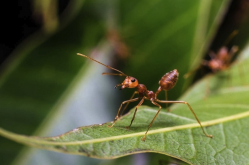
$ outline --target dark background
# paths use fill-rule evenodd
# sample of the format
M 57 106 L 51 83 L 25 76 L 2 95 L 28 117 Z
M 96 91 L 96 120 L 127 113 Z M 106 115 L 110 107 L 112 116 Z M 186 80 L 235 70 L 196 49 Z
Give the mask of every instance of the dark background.
M 1 22 L 0 35 L 0 66 L 4 61 L 10 54 L 22 41 L 42 27 L 42 20 L 41 16 L 37 15 L 34 14 L 32 1 L 24 0 L 19 0 L 14 2 L 8 1 L 1 1 L 0 4 L 0 18 Z M 61 0 L 59 1 L 58 2 L 58 15 L 60 15 L 66 7 L 69 1 L 70 0 Z

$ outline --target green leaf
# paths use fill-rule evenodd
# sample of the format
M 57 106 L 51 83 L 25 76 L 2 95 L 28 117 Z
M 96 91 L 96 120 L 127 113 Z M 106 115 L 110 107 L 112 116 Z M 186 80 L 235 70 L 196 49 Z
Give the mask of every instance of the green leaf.
M 111 128 L 107 127 L 110 123 L 81 127 L 59 136 L 46 138 L 34 137 L 19 135 L 0 129 L 1 135 L 21 143 L 35 147 L 66 153 L 84 155 L 90 157 L 105 159 L 109 159 L 141 152 L 154 152 L 164 154 L 175 157 L 191 164 L 249 164 L 248 156 L 249 136 L 248 128 L 249 116 L 249 107 L 247 98 L 249 97 L 248 87 L 244 85 L 243 81 L 237 80 L 240 78 L 239 74 L 239 68 L 243 66 L 243 70 L 247 70 L 249 61 L 247 57 L 249 53 L 249 47 L 247 47 L 241 56 L 239 61 L 228 70 L 214 75 L 210 75 L 195 85 L 182 99 L 189 102 L 199 118 L 208 133 L 213 135 L 213 138 L 209 138 L 204 135 L 186 105 L 175 104 L 172 108 L 172 113 L 162 111 L 154 122 L 146 138 L 145 142 L 141 140 L 150 122 L 158 109 L 145 106 L 140 106 L 132 127 L 128 130 L 124 127 L 129 126 L 134 110 L 124 116 Z M 209 84 L 210 93 L 207 96 L 204 89 Z M 231 84 L 224 75 L 228 73 L 230 76 Z M 249 77 L 243 77 L 247 80 Z
M 122 3 L 105 10 L 113 2 L 90 1 L 86 1 L 86 4 L 75 19 L 66 27 L 48 38 L 38 37 L 27 44 L 23 45 L 24 51 L 17 50 L 15 58 L 10 63 L 10 70 L 5 73 L 6 77 L 0 81 L 1 86 L 0 93 L 4 90 L 1 96 L 0 106 L 1 110 L 0 115 L 0 126 L 18 133 L 27 134 L 31 134 L 35 131 L 37 136 L 39 134 L 46 136 L 48 129 L 55 128 L 51 125 L 57 125 L 65 130 L 73 124 L 62 119 L 58 125 L 59 116 L 66 116 L 67 119 L 74 115 L 75 109 L 71 109 L 71 113 L 65 113 L 64 106 L 70 98 L 71 92 L 65 92 L 72 84 L 72 80 L 77 81 L 74 85 L 80 82 L 78 78 L 79 69 L 91 70 L 95 67 L 83 67 L 84 61 L 73 55 L 78 52 L 86 53 L 96 49 L 100 39 L 104 38 L 106 32 L 103 27 L 102 20 L 98 16 L 106 16 L 104 13 L 115 10 L 116 14 L 111 13 L 112 18 L 119 14 L 121 19 L 117 21 L 119 23 L 121 35 L 131 50 L 132 57 L 128 59 L 127 69 L 124 69 L 125 73 L 136 76 L 151 89 L 155 90 L 158 86 L 157 82 L 163 74 L 171 69 L 178 68 L 181 76 L 176 88 L 171 91 L 170 98 L 175 98 L 181 95 L 181 87 L 184 81 L 182 76 L 187 70 L 193 58 L 200 59 L 202 50 L 209 41 L 219 24 L 219 20 L 223 15 L 229 3 L 229 0 L 219 1 L 198 1 L 192 0 L 187 2 L 183 1 L 166 1 L 162 0 L 156 1 L 119 1 Z M 11 161 L 19 151 L 21 146 L 0 137 L 2 163 L 4 160 Z M 92 113 L 96 121 L 96 116 L 91 108 L 87 109 L 82 108 L 83 117 L 78 120 L 80 122 L 85 122 L 87 118 L 94 123 L 94 119 L 87 116 L 85 110 Z M 86 92 L 86 96 L 93 98 L 95 102 L 87 105 L 93 105 L 102 106 L 95 97 L 102 95 Z M 115 109 L 115 105 L 120 103 L 110 98 L 105 97 L 107 104 Z M 104 83 L 104 78 L 100 76 L 98 80 L 104 88 L 105 92 L 110 92 L 110 88 L 105 88 Z M 92 83 L 94 79 L 87 77 L 88 75 L 83 73 L 82 76 Z M 51 133 L 55 136 L 58 128 Z M 103 23 L 110 22 L 105 17 Z M 77 5 L 78 10 L 83 5 Z M 112 114 L 106 114 L 112 119 Z M 94 88 L 98 92 L 103 90 Z M 25 159 L 22 153 L 20 157 Z M 34 157 L 30 153 L 28 157 Z M 102 113 L 105 111 L 103 106 Z M 95 110 L 99 110 L 98 106 Z M 49 151 L 48 155 L 52 155 Z

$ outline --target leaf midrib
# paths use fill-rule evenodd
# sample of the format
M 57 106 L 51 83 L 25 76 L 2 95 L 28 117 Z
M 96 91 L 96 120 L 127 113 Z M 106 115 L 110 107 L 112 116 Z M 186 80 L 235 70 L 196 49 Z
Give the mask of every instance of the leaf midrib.
M 54 145 L 79 145 L 93 143 L 97 143 L 106 141 L 117 140 L 131 137 L 142 136 L 144 135 L 145 131 L 136 133 L 133 133 L 125 135 L 121 135 L 109 137 L 101 138 L 90 140 L 81 141 L 69 142 L 58 142 L 48 141 L 41 139 L 32 139 L 35 137 L 30 137 L 22 135 L 18 135 L 14 133 L 12 133 L 1 128 L 0 129 L 0 134 L 4 136 L 19 142 L 23 143 L 28 140 L 30 144 L 33 143 L 43 144 Z M 213 120 L 202 122 L 203 127 L 227 122 L 247 117 L 249 116 L 249 111 L 241 113 L 240 113 L 236 115 L 233 115 Z M 200 127 L 198 123 L 191 123 L 193 124 L 189 124 L 171 127 L 163 128 L 154 130 L 150 130 L 147 135 L 149 135 L 159 133 L 163 133 L 178 130 Z M 51 139 L 55 139 L 61 136 L 62 135 L 54 137 L 48 138 Z

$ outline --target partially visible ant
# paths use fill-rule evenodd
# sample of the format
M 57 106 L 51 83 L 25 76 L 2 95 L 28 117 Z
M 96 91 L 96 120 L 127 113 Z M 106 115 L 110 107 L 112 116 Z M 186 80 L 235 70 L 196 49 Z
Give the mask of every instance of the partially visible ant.
M 149 125 L 147 130 L 145 134 L 142 139 L 144 141 L 147 134 L 154 121 L 158 115 L 161 109 L 161 106 L 157 103 L 166 103 L 164 104 L 173 103 L 177 103 L 186 104 L 190 110 L 201 127 L 202 130 L 204 134 L 208 137 L 212 138 L 212 135 L 208 135 L 205 131 L 196 115 L 191 107 L 188 102 L 182 101 L 171 101 L 161 100 L 157 99 L 157 96 L 162 90 L 167 91 L 173 88 L 175 85 L 178 79 L 179 74 L 176 68 L 174 70 L 167 73 L 163 76 L 159 82 L 159 87 L 155 93 L 152 91 L 147 90 L 146 86 L 143 84 L 139 84 L 137 79 L 133 77 L 129 76 L 118 70 L 102 63 L 92 58 L 82 54 L 78 53 L 77 54 L 77 55 L 82 56 L 98 63 L 108 68 L 116 71 L 120 73 L 102 73 L 102 75 L 111 75 L 126 76 L 125 80 L 120 84 L 118 84 L 114 87 L 116 88 L 121 85 L 120 91 L 121 90 L 125 88 L 136 88 L 137 91 L 135 91 L 130 99 L 131 100 L 123 101 L 121 104 L 117 114 L 112 125 L 107 126 L 109 127 L 113 127 L 115 123 L 120 117 L 119 115 L 123 105 L 128 103 L 138 101 L 140 98 L 140 101 L 136 107 L 135 110 L 133 117 L 130 124 L 127 128 L 128 129 L 130 128 L 135 118 L 136 113 L 139 106 L 143 103 L 145 99 L 150 100 L 152 104 L 153 104 L 159 108 L 158 111 Z M 136 95 L 134 94 L 139 94 L 139 97 L 135 98 L 132 98 Z
M 215 72 L 226 70 L 231 64 L 233 57 L 238 50 L 238 46 L 233 46 L 229 51 L 228 48 L 226 46 L 222 46 L 216 53 L 212 51 L 209 52 L 209 55 L 211 59 L 209 61 L 207 60 L 202 60 L 201 65 L 199 66 L 195 69 L 191 71 L 184 75 L 184 78 L 190 77 L 188 76 L 194 71 L 198 69 L 199 67 L 204 66 L 208 67 L 213 73 L 217 73 Z M 228 38 L 223 45 L 225 45 L 238 33 L 237 29 L 230 34 Z
M 231 62 L 232 59 L 234 55 L 238 50 L 238 46 L 233 46 L 229 51 L 227 47 L 224 46 L 220 48 L 217 53 L 212 52 L 214 51 L 209 52 L 209 55 L 211 59 L 210 61 L 204 60 L 202 61 L 202 65 L 205 66 L 209 67 L 213 73 L 215 73 L 219 71 L 222 71 L 226 69 L 230 66 Z

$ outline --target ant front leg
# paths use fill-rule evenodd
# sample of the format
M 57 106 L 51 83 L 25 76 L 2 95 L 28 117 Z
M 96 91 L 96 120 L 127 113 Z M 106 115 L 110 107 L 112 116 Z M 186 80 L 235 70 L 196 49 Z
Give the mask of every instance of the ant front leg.
M 186 104 L 187 105 L 189 109 L 192 113 L 197 121 L 201 127 L 202 130 L 205 135 L 206 136 L 212 138 L 213 136 L 212 135 L 208 135 L 205 131 L 202 125 L 201 124 L 201 123 L 198 118 L 197 116 L 190 105 L 189 104 L 188 102 L 182 101 L 170 101 L 158 100 L 157 98 L 156 102 L 163 103 L 177 103 Z
M 129 101 L 123 109 L 121 113 L 121 117 L 122 116 L 125 110 L 129 104 L 130 103 Z M 135 91 L 131 97 L 130 100 L 134 98 L 133 97 L 135 96 L 136 93 L 137 95 L 138 91 Z
M 112 125 L 108 125 L 108 127 L 113 127 L 113 126 L 118 119 L 119 117 L 119 113 L 122 107 L 122 105 L 127 103 L 134 102 L 140 99 L 138 98 L 134 98 L 136 99 L 132 99 L 122 102 L 119 109 L 117 114 Z
M 136 107 L 133 117 L 129 126 L 125 128 L 129 129 L 131 126 L 133 122 L 133 121 L 135 118 L 136 113 L 139 106 L 144 102 L 145 96 L 144 96 Z

